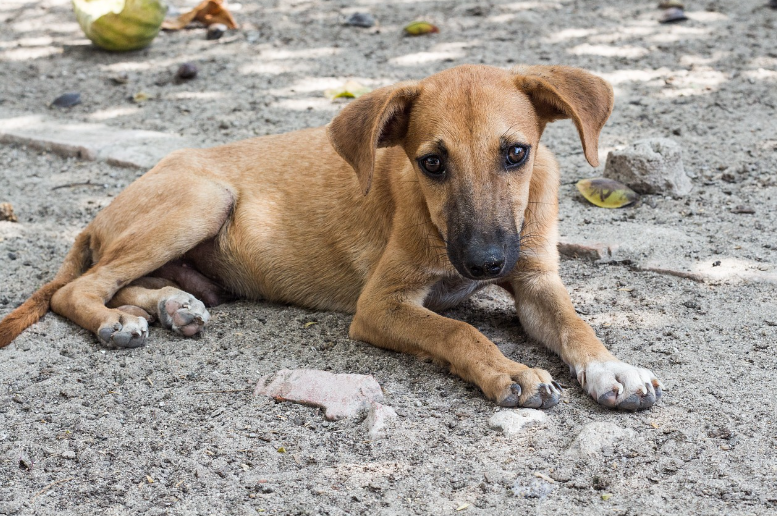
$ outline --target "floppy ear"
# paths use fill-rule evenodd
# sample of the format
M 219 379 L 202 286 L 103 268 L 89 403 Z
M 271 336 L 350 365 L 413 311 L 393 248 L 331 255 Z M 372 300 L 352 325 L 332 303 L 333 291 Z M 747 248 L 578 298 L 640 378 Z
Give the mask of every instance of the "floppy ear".
M 344 108 L 327 126 L 327 134 L 332 145 L 337 152 L 355 171 L 364 194 L 368 193 L 372 181 L 376 149 L 380 147 L 388 147 L 401 143 L 407 132 L 411 104 L 420 92 L 417 82 L 406 82 L 377 89 L 356 99 Z
M 593 166 L 598 166 L 598 141 L 601 130 L 612 112 L 614 98 L 612 88 L 606 81 L 586 71 L 574 67 L 537 65 L 535 66 L 519 66 L 512 69 L 517 87 L 530 97 L 539 115 L 546 122 L 567 118 L 572 118 L 580 136 L 587 161 Z

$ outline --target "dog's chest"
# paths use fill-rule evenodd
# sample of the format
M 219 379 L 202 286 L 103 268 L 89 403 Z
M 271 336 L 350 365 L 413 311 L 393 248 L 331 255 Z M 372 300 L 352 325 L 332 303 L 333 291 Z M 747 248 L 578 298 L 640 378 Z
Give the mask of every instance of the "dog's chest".
M 470 280 L 459 276 L 457 277 L 447 277 L 439 281 L 433 285 L 424 301 L 424 306 L 434 311 L 439 311 L 454 307 L 467 299 L 476 292 L 489 285 L 489 282 L 481 282 Z

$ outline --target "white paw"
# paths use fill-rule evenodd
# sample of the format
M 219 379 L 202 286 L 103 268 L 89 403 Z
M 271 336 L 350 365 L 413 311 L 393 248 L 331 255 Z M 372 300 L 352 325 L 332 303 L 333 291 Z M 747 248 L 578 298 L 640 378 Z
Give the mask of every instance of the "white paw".
M 125 314 L 121 314 L 118 321 L 112 323 L 107 322 L 98 330 L 97 335 L 102 345 L 110 349 L 125 348 L 135 348 L 145 345 L 146 340 L 148 333 L 148 324 L 145 318 Z
M 159 302 L 158 310 L 160 322 L 164 327 L 188 337 L 200 333 L 209 320 L 210 316 L 203 303 L 184 291 L 178 291 Z
M 598 403 L 608 407 L 634 411 L 651 407 L 662 395 L 663 386 L 651 371 L 618 361 L 609 361 L 605 362 L 591 362 L 584 368 L 577 369 L 577 377 L 580 384 Z

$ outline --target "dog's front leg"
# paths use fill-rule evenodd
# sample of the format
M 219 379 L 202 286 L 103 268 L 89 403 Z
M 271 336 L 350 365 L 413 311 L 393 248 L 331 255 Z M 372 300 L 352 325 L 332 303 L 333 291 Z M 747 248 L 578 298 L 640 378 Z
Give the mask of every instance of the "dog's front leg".
M 478 386 L 486 396 L 503 406 L 518 406 L 538 408 L 550 408 L 559 402 L 560 388 L 547 371 L 528 367 L 505 357 L 493 343 L 475 328 L 463 322 L 446 318 L 423 307 L 422 304 L 428 290 L 429 281 L 411 267 L 402 267 L 401 263 L 382 263 L 361 294 L 350 330 L 350 337 L 384 348 L 432 359 L 438 363 L 448 365 L 453 373 Z
M 522 326 L 529 336 L 543 343 L 559 355 L 577 377 L 580 384 L 601 405 L 629 410 L 645 409 L 653 405 L 662 395 L 662 385 L 651 371 L 621 362 L 608 350 L 596 336 L 592 328 L 579 317 L 574 309 L 569 296 L 557 272 L 543 268 L 539 262 L 516 272 L 510 282 L 515 296 L 517 310 Z

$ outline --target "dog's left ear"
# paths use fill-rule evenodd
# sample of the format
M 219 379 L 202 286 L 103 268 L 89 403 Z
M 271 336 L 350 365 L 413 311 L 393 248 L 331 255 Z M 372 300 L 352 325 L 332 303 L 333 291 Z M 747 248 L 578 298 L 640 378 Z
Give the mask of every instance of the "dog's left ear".
M 365 196 L 370 189 L 373 175 L 376 150 L 379 147 L 387 147 L 399 144 L 406 136 L 412 102 L 421 91 L 416 82 L 406 82 L 377 89 L 356 99 L 344 108 L 327 126 L 327 134 L 331 143 L 340 156 L 354 168 Z
M 534 65 L 536 66 L 519 66 L 512 69 L 517 87 L 530 97 L 540 117 L 546 122 L 567 118 L 572 119 L 579 133 L 587 161 L 593 166 L 598 166 L 598 141 L 601 130 L 612 112 L 614 98 L 612 87 L 604 80 L 586 71 L 574 67 Z

